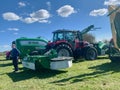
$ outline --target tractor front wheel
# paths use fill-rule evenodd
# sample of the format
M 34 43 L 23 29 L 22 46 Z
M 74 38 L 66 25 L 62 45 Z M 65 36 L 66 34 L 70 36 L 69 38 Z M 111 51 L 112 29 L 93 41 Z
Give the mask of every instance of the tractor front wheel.
M 97 57 L 97 52 L 95 48 L 91 47 L 87 49 L 85 53 L 85 59 L 88 60 L 95 60 Z
M 61 44 L 57 46 L 56 49 L 56 50 L 58 54 L 58 56 L 62 57 L 63 56 L 67 56 L 68 57 L 73 56 L 73 54 L 72 50 L 69 45 L 65 44 Z

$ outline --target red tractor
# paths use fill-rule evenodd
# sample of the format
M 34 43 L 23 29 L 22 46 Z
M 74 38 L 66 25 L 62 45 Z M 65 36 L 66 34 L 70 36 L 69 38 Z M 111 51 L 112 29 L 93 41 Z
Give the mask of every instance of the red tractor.
M 52 48 L 54 48 L 57 52 L 59 57 L 60 56 L 71 56 L 75 58 L 76 59 L 83 57 L 84 58 L 87 60 L 93 60 L 97 58 L 97 52 L 96 48 L 94 48 L 92 44 L 88 43 L 87 41 L 83 41 L 82 36 L 89 31 L 94 28 L 94 25 L 90 25 L 90 26 L 86 28 L 80 32 L 80 31 L 64 30 L 58 30 L 53 32 L 53 42 L 48 42 L 47 48 L 48 50 Z

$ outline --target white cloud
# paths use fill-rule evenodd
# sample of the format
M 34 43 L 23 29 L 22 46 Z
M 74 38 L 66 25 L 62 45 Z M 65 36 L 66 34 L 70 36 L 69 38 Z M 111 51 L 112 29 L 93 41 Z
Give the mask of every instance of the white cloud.
M 69 5 L 67 5 L 60 7 L 57 11 L 58 15 L 60 15 L 62 17 L 67 17 L 72 14 L 76 12 L 73 7 Z
M 41 20 L 37 22 L 44 23 L 51 23 L 51 21 L 47 20 Z
M 13 31 L 19 31 L 19 29 L 17 28 L 8 28 L 8 30 Z
M 46 2 L 47 6 L 48 6 L 48 10 L 51 10 L 51 2 Z
M 28 17 L 24 19 L 22 19 L 23 22 L 28 23 L 28 24 L 33 23 L 37 21 L 35 18 Z
M 43 9 L 41 9 L 37 11 L 30 14 L 30 17 L 28 17 L 22 20 L 23 22 L 28 23 L 40 22 L 41 23 L 48 23 L 48 21 L 49 23 L 48 18 L 50 18 L 50 14 L 47 10 Z
M 27 5 L 23 2 L 20 2 L 18 3 L 19 7 L 25 7 Z
M 7 12 L 2 15 L 4 19 L 10 21 L 14 20 L 15 21 L 20 19 L 20 17 L 16 14 L 12 12 Z
M 104 9 L 100 9 L 91 11 L 89 15 L 92 16 L 101 16 L 105 15 L 108 11 L 108 9 L 102 8 Z
M 105 1 L 104 4 L 105 5 L 120 5 L 120 0 L 107 0 L 109 1 Z
M 3 14 L 3 18 L 6 20 L 11 21 L 15 20 L 13 21 L 17 20 L 27 23 L 32 23 L 36 22 L 43 23 L 47 23 L 51 22 L 48 20 L 51 16 L 49 12 L 48 11 L 44 9 L 41 9 L 37 11 L 30 14 L 29 15 L 28 17 L 23 18 L 12 12 L 7 12 Z M 12 27 L 12 29 L 13 29 L 13 28 Z
M 42 10 L 39 10 L 29 15 L 33 18 L 35 18 L 40 20 L 47 19 L 51 16 L 50 15 L 48 11 L 44 9 L 40 9 Z

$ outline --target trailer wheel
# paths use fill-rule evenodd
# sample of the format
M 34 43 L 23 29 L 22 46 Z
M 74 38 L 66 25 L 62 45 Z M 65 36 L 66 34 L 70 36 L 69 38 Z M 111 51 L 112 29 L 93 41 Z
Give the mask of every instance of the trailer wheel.
M 85 53 L 85 59 L 88 60 L 95 60 L 97 57 L 97 50 L 95 48 L 91 47 L 87 49 Z
M 61 56 L 59 57 L 64 56 L 69 56 L 67 57 L 73 56 L 73 54 L 72 50 L 69 45 L 65 44 L 59 44 L 56 48 L 56 50 L 58 54 L 58 56 Z

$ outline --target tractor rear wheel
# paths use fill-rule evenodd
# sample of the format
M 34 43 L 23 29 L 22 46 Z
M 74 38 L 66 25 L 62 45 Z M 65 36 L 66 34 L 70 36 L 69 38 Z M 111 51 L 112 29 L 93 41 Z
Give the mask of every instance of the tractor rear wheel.
M 57 46 L 56 49 L 56 50 L 58 54 L 58 56 L 63 57 L 61 56 L 65 56 L 69 57 L 73 56 L 73 54 L 72 50 L 70 46 L 66 44 L 61 44 Z
M 85 55 L 85 59 L 88 60 L 95 60 L 97 57 L 97 50 L 95 48 L 91 47 L 90 47 L 86 50 Z

